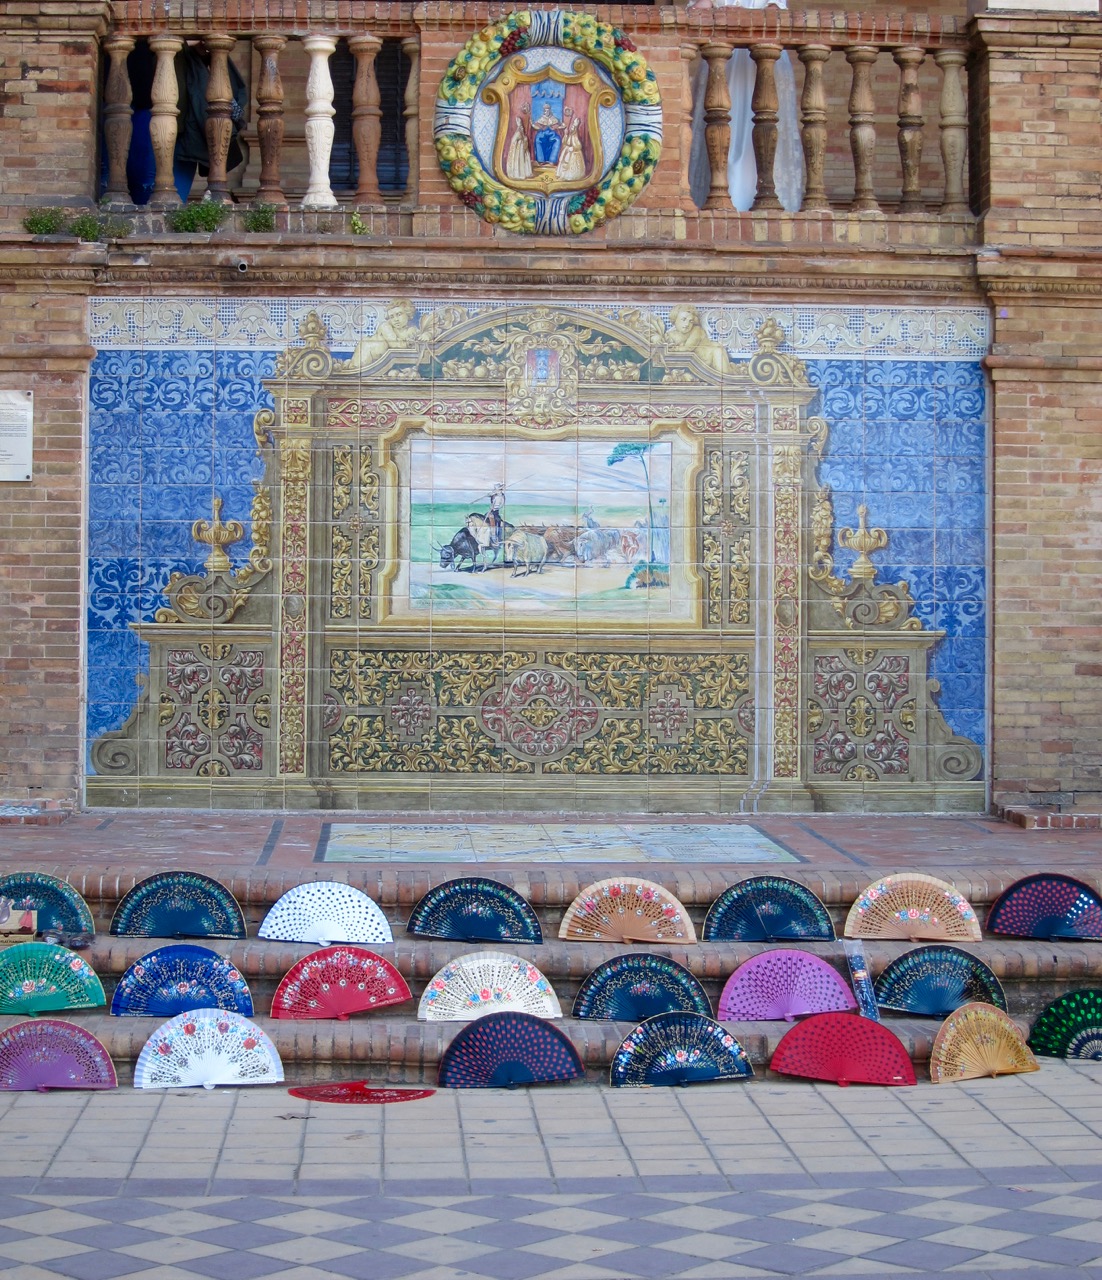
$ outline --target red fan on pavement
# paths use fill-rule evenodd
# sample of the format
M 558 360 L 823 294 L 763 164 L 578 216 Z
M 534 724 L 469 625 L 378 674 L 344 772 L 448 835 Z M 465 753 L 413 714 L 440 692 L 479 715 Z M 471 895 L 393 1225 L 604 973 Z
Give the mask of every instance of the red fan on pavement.
M 347 1081 L 296 1087 L 288 1089 L 290 1095 L 303 1100 L 343 1104 L 380 1105 L 420 1100 L 434 1095 L 435 1089 L 429 1089 L 390 1086 L 373 1086 L 367 1081 Z
M 411 998 L 411 992 L 403 977 L 389 961 L 363 948 L 344 945 L 329 947 L 313 952 L 295 964 L 280 982 L 273 1000 L 271 1017 L 286 1019 L 314 1019 L 331 1018 L 346 1020 L 353 1014 L 401 1003 Z
M 784 1074 L 819 1080 L 834 1081 L 843 1086 L 856 1083 L 892 1086 L 914 1085 L 916 1081 L 913 1065 L 901 1041 L 882 1024 L 847 1013 L 830 1012 L 814 1015 L 793 1027 L 782 1039 L 770 1063 L 771 1070 Z

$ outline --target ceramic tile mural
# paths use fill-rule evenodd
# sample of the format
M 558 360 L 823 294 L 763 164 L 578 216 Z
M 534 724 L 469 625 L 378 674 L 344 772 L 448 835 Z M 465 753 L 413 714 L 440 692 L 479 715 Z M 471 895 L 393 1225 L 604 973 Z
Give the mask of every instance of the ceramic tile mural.
M 763 808 L 981 808 L 985 716 L 986 313 L 973 309 L 598 305 L 410 300 L 112 298 L 93 300 L 88 483 L 88 802 L 326 806 L 413 811 L 702 812 Z

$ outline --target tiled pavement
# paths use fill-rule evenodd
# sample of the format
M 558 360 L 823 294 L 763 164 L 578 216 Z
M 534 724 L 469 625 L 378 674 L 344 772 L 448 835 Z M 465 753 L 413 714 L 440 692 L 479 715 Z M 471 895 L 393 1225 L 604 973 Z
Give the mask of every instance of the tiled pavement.
M 962 1273 L 972 1277 L 1057 1277 L 1102 1270 L 1102 1064 L 1047 1062 L 1038 1074 L 959 1085 L 894 1090 L 756 1082 L 676 1090 L 624 1091 L 589 1085 L 508 1091 L 439 1092 L 423 1101 L 381 1108 L 300 1102 L 281 1089 L 0 1096 L 0 1134 L 4 1159 L 0 1190 L 0 1271 L 22 1280 L 105 1280 L 126 1275 L 148 1280 L 362 1277 L 366 1280 L 715 1280 L 777 1275 L 880 1276 Z

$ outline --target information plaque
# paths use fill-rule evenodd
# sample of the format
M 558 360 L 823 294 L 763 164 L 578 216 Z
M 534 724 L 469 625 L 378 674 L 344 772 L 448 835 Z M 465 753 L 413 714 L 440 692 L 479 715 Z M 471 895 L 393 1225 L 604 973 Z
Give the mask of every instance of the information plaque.
M 30 481 L 32 477 L 33 443 L 33 391 L 0 390 L 0 481 Z

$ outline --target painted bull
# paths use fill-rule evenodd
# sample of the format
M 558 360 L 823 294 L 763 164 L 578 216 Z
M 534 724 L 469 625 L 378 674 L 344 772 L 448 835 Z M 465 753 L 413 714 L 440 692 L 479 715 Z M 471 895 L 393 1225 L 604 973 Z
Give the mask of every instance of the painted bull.
M 465 528 L 456 533 L 447 545 L 434 547 L 439 552 L 441 568 L 459 571 L 464 561 L 469 560 L 473 570 L 479 554 L 479 546 L 472 534 Z
M 505 539 L 504 548 L 506 561 L 513 560 L 513 577 L 518 576 L 520 569 L 524 567 L 524 576 L 529 576 L 532 572 L 541 573 L 548 554 L 548 544 L 545 538 L 539 534 L 523 528 L 516 530 Z

